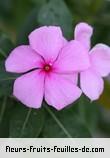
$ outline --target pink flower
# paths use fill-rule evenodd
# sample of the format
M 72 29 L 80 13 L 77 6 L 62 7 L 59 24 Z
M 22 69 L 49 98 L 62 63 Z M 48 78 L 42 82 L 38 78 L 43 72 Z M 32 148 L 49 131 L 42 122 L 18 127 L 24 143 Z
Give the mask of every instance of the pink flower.
M 29 107 L 36 108 L 40 108 L 44 96 L 46 101 L 49 105 L 54 107 L 59 110 L 70 104 L 80 97 L 81 91 L 77 86 L 77 72 L 85 69 L 89 67 L 90 63 L 89 62 L 89 58 L 85 48 L 82 45 L 81 47 L 79 42 L 73 40 L 69 42 L 65 40 L 59 27 L 51 26 L 47 27 L 45 26 L 37 29 L 32 32 L 29 36 L 29 45 L 23 45 L 18 47 L 13 50 L 7 59 L 5 65 L 7 71 L 12 72 L 20 73 L 24 73 L 23 75 L 15 80 L 13 94 L 19 100 L 24 104 Z
M 104 83 L 102 77 L 103 77 L 107 76 L 110 72 L 110 47 L 104 44 L 98 44 L 91 49 L 93 50 L 90 50 L 90 46 L 91 44 L 90 39 L 93 33 L 93 30 L 91 26 L 85 23 L 80 23 L 76 26 L 74 36 L 75 36 L 75 40 L 79 41 L 82 45 L 88 52 L 90 60 L 90 67 L 84 71 L 81 71 L 80 74 L 80 84 L 81 88 L 85 95 L 89 97 L 91 100 L 95 100 L 98 99 L 102 92 L 104 88 Z

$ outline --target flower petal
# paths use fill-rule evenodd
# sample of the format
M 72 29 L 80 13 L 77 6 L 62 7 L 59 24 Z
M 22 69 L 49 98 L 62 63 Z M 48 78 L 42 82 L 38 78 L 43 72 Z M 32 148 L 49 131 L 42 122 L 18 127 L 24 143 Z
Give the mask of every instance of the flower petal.
M 7 59 L 5 63 L 6 70 L 10 72 L 13 72 L 20 73 L 28 71 L 34 68 L 40 67 L 42 60 L 42 59 L 35 51 L 30 48 L 30 46 L 22 45 L 24 46 L 20 46 L 14 49 L 11 53 Z
M 73 40 L 69 42 L 67 42 L 69 43 L 65 45 L 67 46 L 63 47 L 63 48 L 58 57 L 58 58 L 54 64 L 54 70 L 57 72 L 66 72 L 66 73 L 68 72 L 79 71 L 87 69 L 90 65 L 89 58 L 89 56 L 86 50 L 78 41 Z
M 106 46 L 108 45 L 101 44 L 97 44 L 90 52 L 90 56 L 92 64 L 96 72 L 98 72 L 102 77 L 103 75 L 103 77 L 108 75 L 110 72 L 110 47 Z
M 44 87 L 44 79 L 45 75 L 39 70 L 35 70 L 37 71 L 33 71 L 24 75 L 23 75 L 15 80 L 14 86 L 14 90 L 13 95 L 25 105 L 29 107 L 35 108 L 39 108 L 41 107 L 42 99 L 43 101 Z
M 68 45 L 68 40 L 65 38 L 63 38 L 63 45 L 64 47 L 67 43 Z
M 85 71 L 84 71 L 80 73 L 80 80 L 81 88 L 85 95 L 89 97 L 92 101 L 95 100 L 97 100 L 100 96 L 102 92 L 104 87 L 104 83 L 102 78 L 94 71 L 90 69 Z
M 91 46 L 90 47 L 91 44 L 90 39 L 93 33 L 93 28 L 89 25 L 86 23 L 78 23 L 80 24 L 76 24 L 78 25 L 76 26 L 74 35 L 75 37 L 74 36 L 75 40 L 76 40 L 80 41 L 85 47 L 88 51 L 89 50 Z
M 49 27 L 45 26 L 44 27 L 40 27 L 40 28 L 35 30 L 29 35 L 29 39 L 31 47 L 35 50 L 42 56 L 43 56 L 46 61 L 54 61 L 58 55 L 59 51 L 62 47 L 64 43 L 64 39 L 62 35 L 62 31 L 61 31 L 60 27 L 50 26 Z
M 60 110 L 67 106 L 79 98 L 81 94 L 81 90 L 74 84 L 74 75 L 65 75 L 54 73 L 52 73 L 46 77 L 45 84 L 45 99 L 49 105 L 54 107 L 58 110 Z

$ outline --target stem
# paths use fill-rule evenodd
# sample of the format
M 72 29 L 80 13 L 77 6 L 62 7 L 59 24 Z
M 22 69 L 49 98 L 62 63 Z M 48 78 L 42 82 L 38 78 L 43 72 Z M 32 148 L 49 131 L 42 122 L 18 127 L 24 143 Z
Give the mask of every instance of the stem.
M 2 122 L 3 116 L 5 111 L 7 99 L 6 95 L 3 100 L 3 102 L 0 113 L 0 124 Z
M 50 109 L 50 107 L 49 109 L 46 105 L 45 108 L 47 111 L 52 117 L 58 125 L 63 131 L 65 134 L 65 136 L 66 134 L 68 138 L 72 138 L 72 137 L 69 133 L 64 126 L 58 119 L 55 115 Z
M 78 102 L 79 106 L 79 112 L 82 119 L 83 121 L 84 119 L 84 96 L 81 96 L 79 100 L 79 104 Z
M 21 130 L 19 138 L 20 137 L 21 137 L 25 128 L 30 116 L 32 109 L 29 109 L 28 113 L 27 114 L 24 122 Z

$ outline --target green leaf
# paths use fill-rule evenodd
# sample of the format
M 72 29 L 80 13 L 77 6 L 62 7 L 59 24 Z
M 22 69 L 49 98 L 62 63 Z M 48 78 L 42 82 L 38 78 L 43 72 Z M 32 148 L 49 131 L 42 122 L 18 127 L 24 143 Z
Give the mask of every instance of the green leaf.
M 24 44 L 28 44 L 28 36 L 30 32 L 31 32 L 39 26 L 38 22 L 36 18 L 37 15 L 41 6 L 45 3 L 41 2 L 37 2 L 39 3 L 35 2 L 37 3 L 35 7 L 29 14 L 22 25 L 22 26 L 19 31 L 17 37 L 17 45 Z
M 6 72 L 5 66 L 5 62 L 6 58 L 10 52 L 14 47 L 14 45 L 6 34 L 2 32 L 0 32 L 0 90 L 1 88 L 0 93 L 0 97 L 3 96 L 7 96 L 11 94 L 12 93 L 12 89 L 13 85 L 12 87 L 13 82 L 16 78 L 18 75 Z
M 62 29 L 66 37 L 70 37 L 72 33 L 73 28 L 72 27 L 72 16 L 68 8 L 64 2 L 63 0 L 50 0 L 47 4 L 43 5 L 40 10 L 37 19 L 38 17 L 38 21 L 40 25 L 57 25 L 61 26 Z
M 5 69 L 5 60 L 8 55 L 14 46 L 13 44 L 9 38 L 5 33 L 1 32 L 0 33 L 0 90 L 1 88 L 0 93 L 0 97 L 6 95 L 10 95 L 12 92 L 12 84 L 14 80 L 16 75 L 10 74 L 12 73 L 7 73 Z
M 101 9 L 102 8 L 103 8 L 105 4 L 104 5 L 104 0 L 96 0 L 98 1 L 94 0 L 91 0 L 91 2 L 88 8 L 90 11 L 92 15 L 96 15 L 96 17 L 98 13 Z
M 76 138 L 83 137 L 91 137 L 91 135 L 87 127 L 86 126 L 79 117 L 75 114 L 73 106 L 67 109 L 62 110 L 60 111 L 56 111 L 46 106 L 45 107 L 47 112 L 45 125 L 43 130 L 42 133 L 42 137 L 48 137 L 52 138 L 51 137 L 55 138 L 59 137 L 57 138 L 64 137 L 70 138 L 72 137 Z
M 101 107 L 100 110 L 100 114 L 98 128 L 99 128 L 100 136 L 109 138 L 110 136 L 110 110 L 108 109 L 103 108 L 105 107 Z
M 8 35 L 4 33 L 1 31 L 0 32 L 0 60 L 2 57 L 2 59 L 7 57 L 11 50 L 14 46 L 14 45 L 10 39 L 9 39 Z
M 17 43 L 18 45 L 23 44 L 27 44 L 28 42 L 28 37 L 29 33 L 35 29 L 38 25 L 36 18 L 36 15 L 38 11 L 37 12 L 37 8 L 35 8 L 28 16 L 24 23 L 19 31 L 17 38 Z
M 6 72 L 4 65 L 4 61 L 1 61 L 0 64 L 0 97 L 6 95 L 4 96 L 8 96 L 12 94 L 13 83 L 15 79 L 16 79 L 18 75 L 16 74 L 14 74 Z
M 80 117 L 89 129 L 91 131 L 92 135 L 95 135 L 95 133 L 97 130 L 97 129 L 99 118 L 100 113 L 98 103 L 94 102 L 90 102 L 90 100 L 84 96 L 81 96 L 78 103 L 77 108 L 76 106 L 79 115 Z
M 9 101 L 7 97 L 6 96 L 2 98 L 0 98 L 1 107 L 0 105 L 0 138 L 7 137 L 9 136 L 9 112 L 8 114 L 9 110 L 9 107 L 11 106 L 8 106 L 9 102 L 7 101 Z
M 29 137 L 27 138 L 34 138 L 38 137 L 43 127 L 45 118 L 45 114 L 43 109 L 38 110 L 36 109 L 31 109 L 27 108 L 23 105 L 18 104 L 18 106 L 16 108 L 13 112 L 13 114 L 10 120 L 10 137 L 14 137 L 18 138 L 22 137 L 23 138 Z
M 86 19 L 86 21 L 89 13 L 88 10 L 89 7 L 88 7 L 90 3 L 91 0 L 82 0 L 84 1 L 78 0 L 68 0 L 70 1 L 66 0 L 65 1 L 71 10 L 72 13 L 75 14 L 75 17 L 78 21 L 77 17 L 79 16 L 80 20 L 82 17 L 82 20 Z
M 47 0 L 39 0 L 41 1 L 37 0 L 31 0 L 32 2 L 38 6 L 40 6 L 44 4 L 44 2 L 45 4 Z
M 8 19 L 8 18 L 6 17 L 10 15 L 10 11 L 12 8 L 12 0 L 4 0 L 0 1 L 0 19 L 3 15 L 3 18 Z

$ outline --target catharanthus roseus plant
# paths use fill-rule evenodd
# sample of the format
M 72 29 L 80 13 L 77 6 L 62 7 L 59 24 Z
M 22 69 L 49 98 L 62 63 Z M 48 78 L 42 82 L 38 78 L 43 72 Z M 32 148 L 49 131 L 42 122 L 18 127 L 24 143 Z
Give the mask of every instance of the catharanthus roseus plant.
M 29 36 L 29 45 L 23 45 L 18 47 L 13 50 L 7 59 L 5 64 L 6 70 L 10 72 L 23 73 L 23 75 L 15 80 L 13 91 L 13 95 L 24 104 L 29 107 L 40 108 L 43 98 L 45 99 L 48 104 L 54 107 L 59 110 L 70 104 L 80 97 L 81 91 L 77 86 L 77 76 L 78 72 L 87 69 L 90 65 L 89 56 L 85 48 L 82 45 L 81 47 L 79 42 L 74 40 L 67 42 L 64 38 L 61 30 L 59 27 L 51 26 L 47 27 L 45 26 L 37 29 L 32 32 Z
M 13 95 L 24 104 L 29 107 L 40 108 L 42 103 L 43 97 L 49 105 L 54 107 L 58 110 L 63 108 L 72 103 L 79 98 L 82 93 L 80 89 L 77 85 L 78 79 L 78 73 L 80 73 L 81 84 L 81 88 L 84 93 L 92 100 L 98 99 L 98 98 L 102 92 L 103 88 L 103 81 L 101 76 L 106 76 L 110 71 L 110 50 L 108 46 L 101 44 L 96 45 L 89 53 L 90 45 L 90 38 L 93 31 L 92 27 L 85 23 L 81 23 L 76 26 L 75 31 L 75 40 L 67 41 L 63 36 L 60 27 L 52 26 L 46 27 L 48 26 L 41 27 L 33 31 L 29 36 L 29 45 L 23 45 L 16 48 L 12 51 L 7 59 L 5 64 L 6 70 L 10 72 L 23 73 L 23 75 L 15 80 L 13 91 Z
M 110 47 L 104 44 L 99 44 L 95 45 L 90 51 L 91 43 L 90 39 L 93 33 L 93 28 L 89 25 L 86 23 L 81 23 L 77 25 L 75 29 L 75 40 L 79 41 L 85 48 L 89 55 L 90 63 L 90 65 L 88 69 L 85 69 L 85 71 L 81 71 L 80 74 L 80 85 L 82 90 L 85 94 L 87 96 L 92 100 L 97 100 L 103 91 L 104 87 L 104 83 L 102 78 L 100 77 L 104 77 L 107 76 L 110 72 Z

